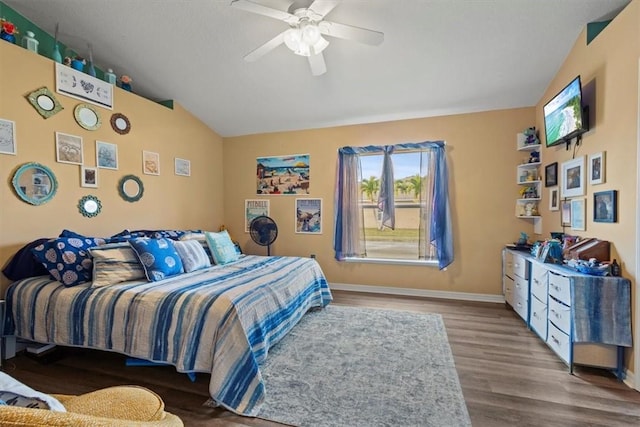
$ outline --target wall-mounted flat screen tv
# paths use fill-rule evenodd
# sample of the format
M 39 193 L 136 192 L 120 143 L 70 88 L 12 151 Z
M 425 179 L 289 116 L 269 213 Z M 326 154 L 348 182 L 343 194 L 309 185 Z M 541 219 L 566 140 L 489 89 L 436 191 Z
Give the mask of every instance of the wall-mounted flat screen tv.
M 546 140 L 546 146 L 548 147 L 563 143 L 567 143 L 570 139 L 579 135 L 587 131 L 588 127 L 585 122 L 586 116 L 582 103 L 582 90 L 580 76 L 577 76 L 544 106 L 544 120 Z

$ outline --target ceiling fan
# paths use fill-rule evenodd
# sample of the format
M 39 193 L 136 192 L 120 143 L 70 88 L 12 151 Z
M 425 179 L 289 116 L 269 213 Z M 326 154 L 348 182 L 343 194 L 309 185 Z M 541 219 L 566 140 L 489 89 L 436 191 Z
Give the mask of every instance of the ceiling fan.
M 252 62 L 284 43 L 293 52 L 298 55 L 307 57 L 310 65 L 312 75 L 316 76 L 324 74 L 327 69 L 322 51 L 328 46 L 329 42 L 322 35 L 356 41 L 370 45 L 380 45 L 384 39 L 384 34 L 380 32 L 324 20 L 325 16 L 329 13 L 339 4 L 341 0 L 297 0 L 293 2 L 287 11 L 280 10 L 265 6 L 250 0 L 232 0 L 231 5 L 240 9 L 284 21 L 291 27 L 243 57 L 246 61 Z

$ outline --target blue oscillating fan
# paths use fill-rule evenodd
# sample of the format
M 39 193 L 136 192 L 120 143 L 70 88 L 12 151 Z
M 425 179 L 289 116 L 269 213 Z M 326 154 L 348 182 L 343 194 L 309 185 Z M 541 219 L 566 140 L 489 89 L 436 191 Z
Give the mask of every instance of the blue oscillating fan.
M 267 246 L 267 255 L 270 256 L 270 245 L 277 239 L 278 233 L 278 228 L 274 220 L 267 216 L 258 216 L 251 221 L 249 228 L 250 236 L 254 242 L 261 246 Z

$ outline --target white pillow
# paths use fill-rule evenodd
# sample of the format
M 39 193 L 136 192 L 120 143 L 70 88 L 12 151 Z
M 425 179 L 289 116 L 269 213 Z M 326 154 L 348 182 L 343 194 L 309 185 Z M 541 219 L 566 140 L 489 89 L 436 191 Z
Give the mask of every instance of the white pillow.
M 174 246 L 183 264 L 186 273 L 212 266 L 209 258 L 201 244 L 201 243 L 196 240 L 186 240 L 184 241 L 175 241 Z
M 51 396 L 37 391 L 27 386 L 5 373 L 0 371 L 0 390 L 5 391 L 9 391 L 16 394 L 27 397 L 40 399 L 48 404 L 51 410 L 61 412 L 66 412 L 65 407 L 58 400 Z

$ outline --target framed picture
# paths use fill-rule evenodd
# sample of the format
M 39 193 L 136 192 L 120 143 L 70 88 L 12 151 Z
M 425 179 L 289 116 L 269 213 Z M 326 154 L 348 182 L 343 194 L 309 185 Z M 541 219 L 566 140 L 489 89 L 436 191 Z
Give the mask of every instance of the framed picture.
M 589 184 L 593 185 L 602 184 L 605 182 L 605 152 L 599 152 L 589 156 Z
M 580 230 L 584 231 L 586 228 L 585 220 L 586 216 L 585 213 L 585 206 L 586 202 L 584 198 L 577 198 L 575 199 L 571 199 L 571 228 L 574 230 Z
M 557 211 L 560 209 L 559 198 L 559 191 L 558 187 L 554 187 L 554 188 L 549 189 L 549 207 L 550 211 Z
M 159 154 L 154 152 L 147 151 L 143 151 L 143 173 L 150 175 L 160 175 L 160 163 Z
M 596 192 L 593 196 L 593 218 L 594 222 L 603 222 L 612 223 L 617 222 L 617 190 L 610 190 L 608 191 Z
M 570 200 L 562 200 L 561 203 L 561 224 L 563 227 L 570 226 L 571 224 L 571 204 Z
M 183 159 L 179 158 L 175 158 L 175 163 L 174 167 L 175 171 L 175 175 L 184 176 L 190 176 L 190 161 L 188 160 Z
M 98 188 L 98 167 L 89 167 L 81 166 L 81 187 Z
M 555 162 L 545 167 L 545 187 L 552 187 L 558 185 L 557 173 L 558 169 L 558 164 L 559 163 Z
M 56 63 L 55 71 L 56 75 L 56 92 L 74 98 L 94 104 L 112 110 L 113 108 L 113 85 L 108 82 L 101 80 L 62 64 Z
M 0 119 L 0 154 L 4 154 L 17 155 L 16 140 L 15 126 L 15 122 L 8 120 L 4 119 Z
M 322 199 L 295 199 L 295 213 L 296 217 L 295 232 L 305 234 L 322 234 Z
M 249 231 L 249 225 L 253 219 L 259 216 L 269 216 L 270 201 L 267 199 L 261 199 L 257 200 L 255 199 L 253 200 L 245 200 L 245 232 L 248 233 Z
M 115 144 L 100 141 L 96 141 L 96 164 L 98 168 L 117 170 L 118 168 L 118 152 L 117 145 Z
M 570 197 L 581 196 L 585 194 L 585 185 L 584 156 L 579 157 L 562 163 L 562 176 L 561 189 L 562 187 L 561 195 L 563 198 Z
M 82 137 L 67 134 L 59 132 L 56 132 L 56 158 L 57 162 L 81 165 L 83 164 L 83 141 Z
M 296 195 L 300 196 L 309 194 L 310 176 L 310 158 L 309 154 L 296 154 L 294 155 L 267 157 L 260 157 L 256 159 L 256 186 L 256 194 L 261 195 Z

